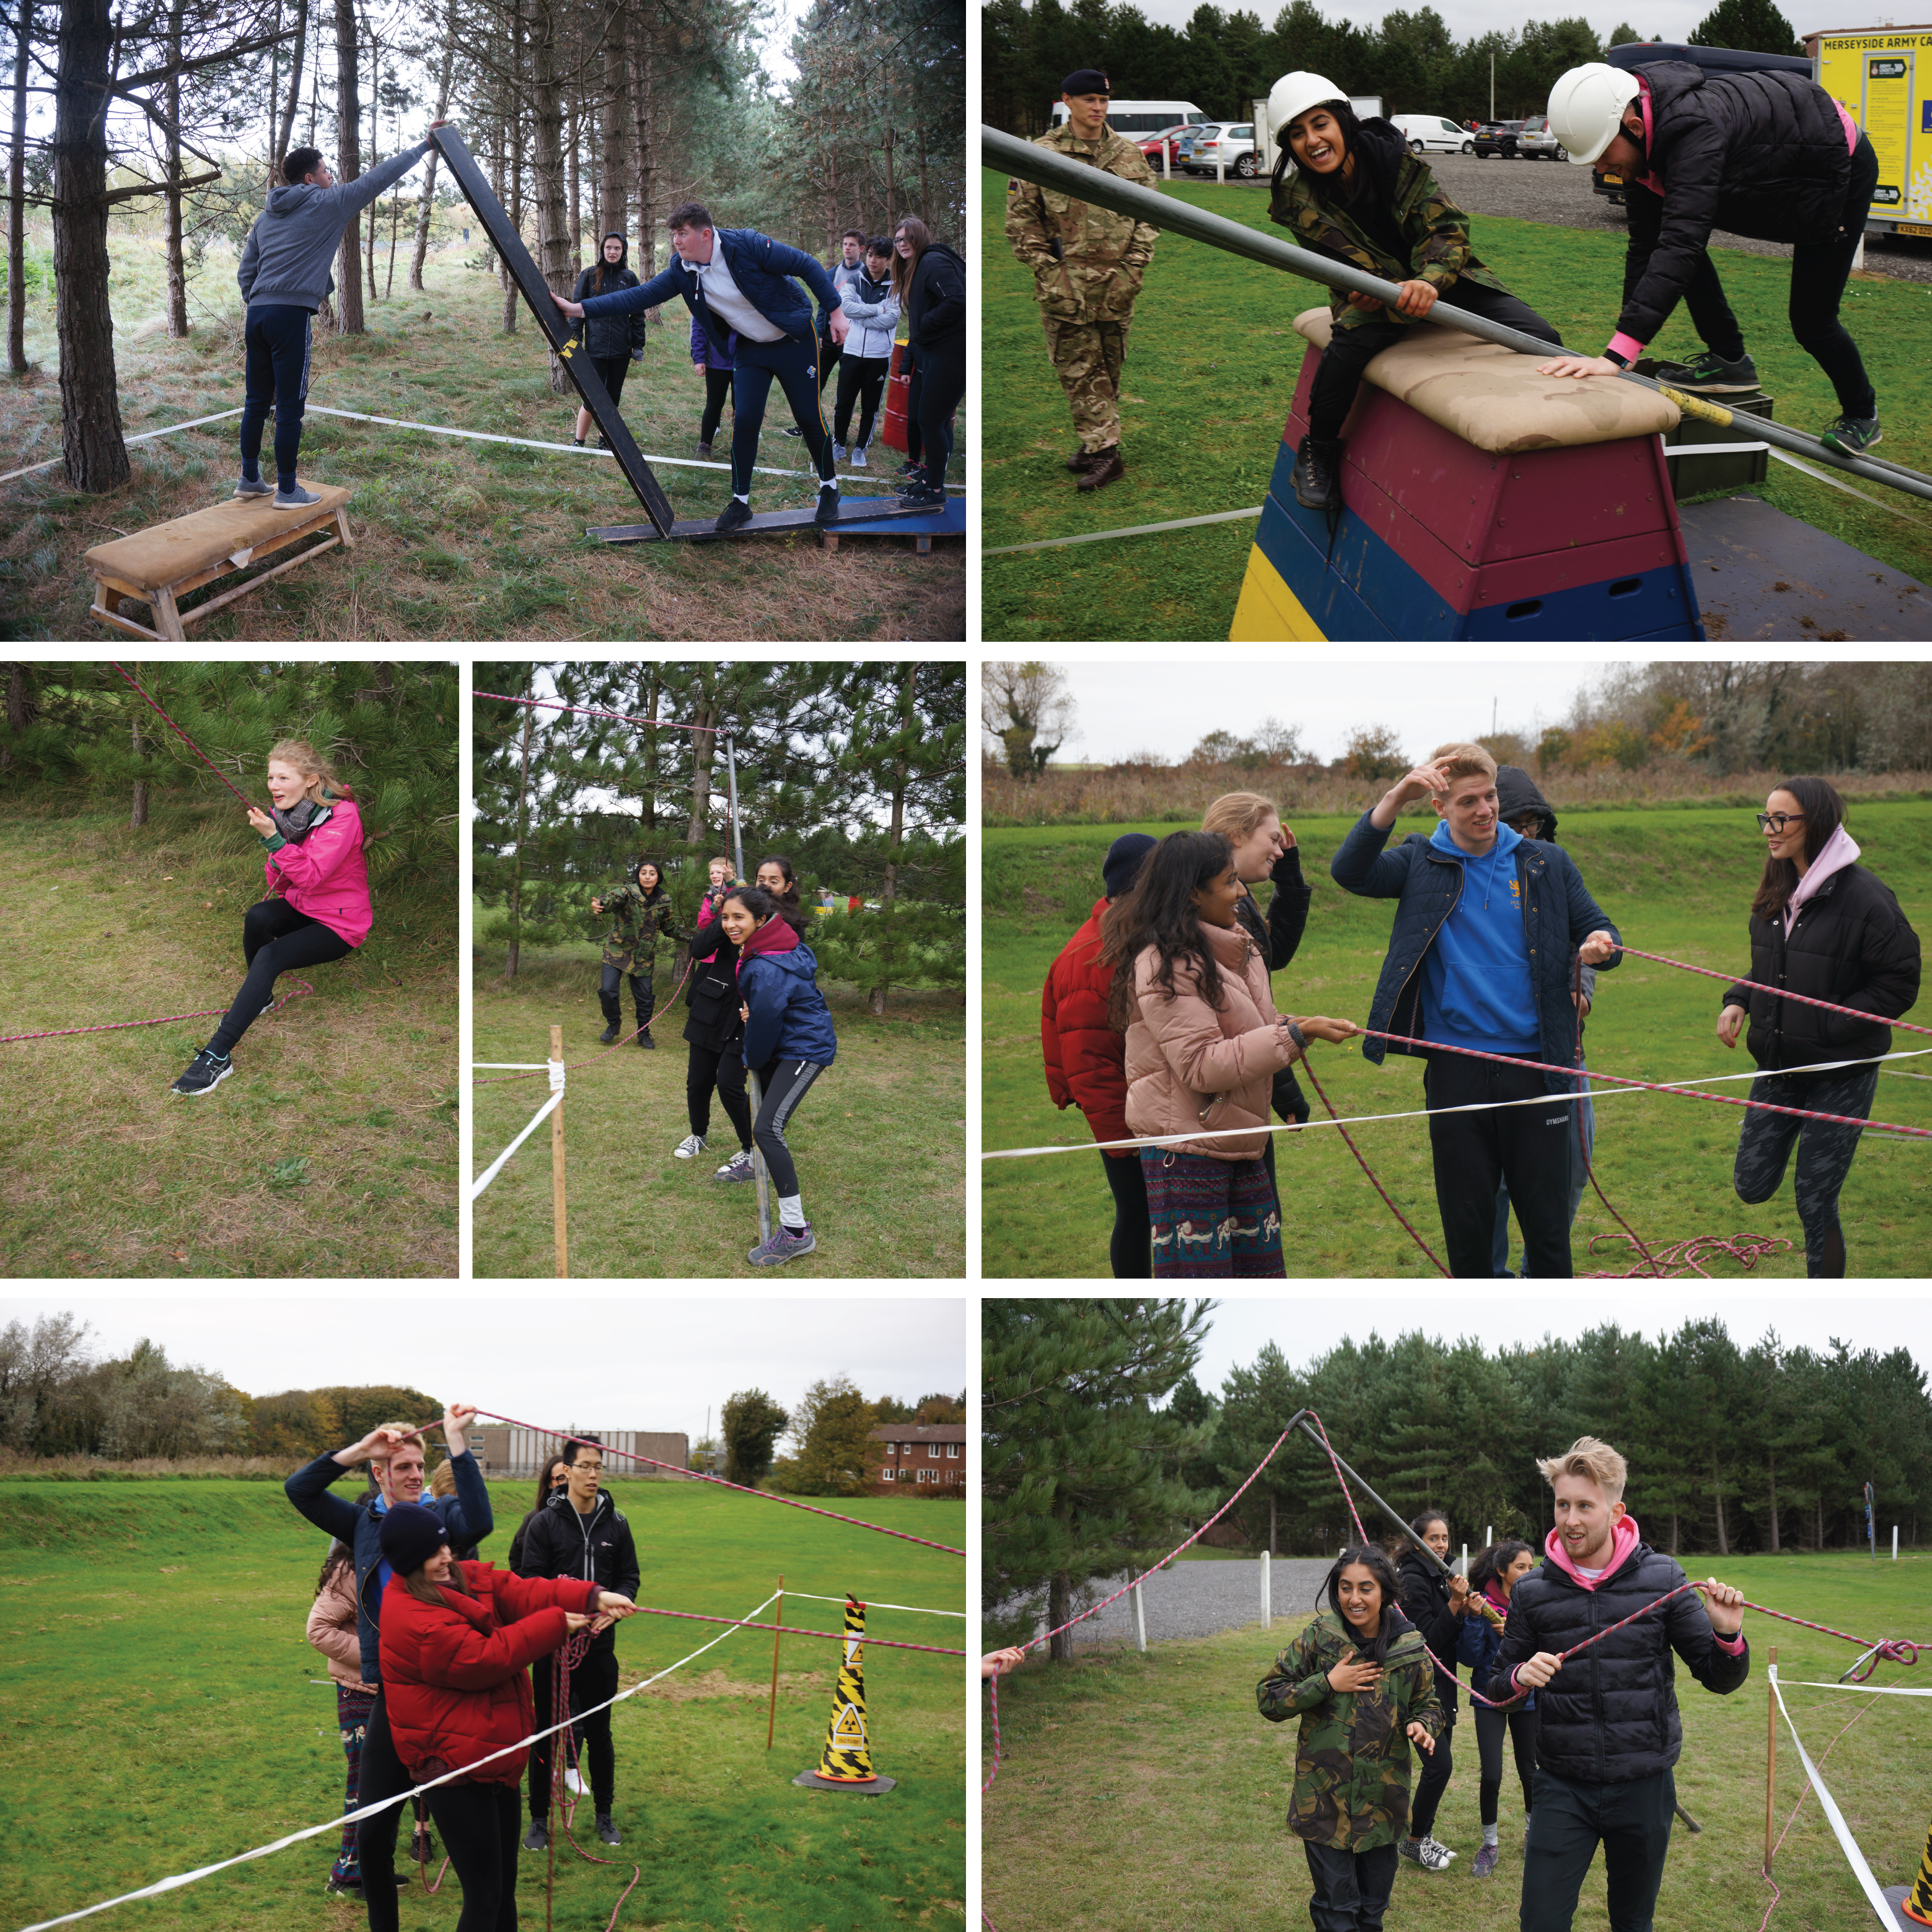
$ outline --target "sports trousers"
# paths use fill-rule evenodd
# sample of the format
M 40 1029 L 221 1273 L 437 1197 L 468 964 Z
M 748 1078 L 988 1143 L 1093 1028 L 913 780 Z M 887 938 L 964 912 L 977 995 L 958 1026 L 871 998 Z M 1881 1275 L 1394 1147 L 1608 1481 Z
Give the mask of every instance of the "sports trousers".
M 274 454 L 279 485 L 284 489 L 294 488 L 310 372 L 313 312 L 294 304 L 250 304 L 244 328 L 244 404 L 240 430 L 240 452 L 245 474 L 258 468 L 264 429 L 272 405 L 275 416 Z
M 1312 1883 L 1308 1910 L 1316 1932 L 1380 1932 L 1395 1882 L 1399 1852 L 1394 1843 L 1359 1852 L 1304 1840 L 1304 1847 Z
M 774 343 L 758 343 L 740 334 L 737 338 L 732 376 L 732 396 L 734 418 L 732 443 L 732 488 L 735 495 L 748 496 L 770 386 L 778 380 L 810 454 L 813 471 L 824 482 L 834 477 L 830 440 L 824 418 L 817 383 L 816 339 L 785 337 Z
M 765 1160 L 772 1186 L 779 1197 L 793 1196 L 800 1192 L 796 1174 L 785 1137 L 785 1126 L 823 1068 L 816 1063 L 792 1058 L 770 1061 L 758 1070 L 761 1098 L 752 1136 Z
M 941 355 L 923 349 L 919 350 L 908 392 L 908 417 L 917 419 L 920 431 L 920 446 L 927 483 L 934 489 L 943 488 L 953 445 L 952 418 L 967 386 L 965 356 Z
M 1486 1826 L 1498 1822 L 1499 1795 L 1504 1777 L 1502 1748 L 1505 1732 L 1510 1741 L 1527 1816 L 1534 1814 L 1538 1718 L 1536 1709 L 1520 1708 L 1504 1712 L 1478 1706 L 1474 1718 L 1480 1766 L 1478 1794 L 1480 1822 Z
M 595 1810 L 598 1814 L 610 1811 L 614 1799 L 614 1752 L 610 1709 L 580 1717 L 590 1706 L 603 1703 L 616 1694 L 619 1686 L 619 1668 L 614 1640 L 605 1648 L 596 1645 L 570 1673 L 569 1700 L 576 1740 L 585 1746 Z M 553 1761 L 561 1733 L 535 1742 L 530 1748 L 529 1809 L 532 1819 L 547 1816 L 550 1798 Z M 531 1667 L 538 1730 L 547 1730 L 559 1720 L 554 1700 L 555 1662 L 554 1655 L 538 1659 Z M 566 1756 L 566 1767 L 574 1756 Z
M 218 1054 L 226 1055 L 272 1000 L 275 979 L 284 972 L 334 962 L 356 949 L 323 924 L 296 910 L 285 898 L 262 900 L 248 909 L 244 920 L 244 952 L 248 968 L 241 991 L 207 1046 Z
M 1430 1123 L 1436 1190 L 1450 1274 L 1456 1277 L 1492 1278 L 1496 1192 L 1505 1180 L 1524 1240 L 1526 1277 L 1569 1278 L 1572 1274 L 1568 1220 L 1572 1100 L 1546 1093 L 1543 1073 L 1520 1065 L 1437 1053 L 1428 1059 L 1424 1083 L 1425 1102 L 1431 1110 L 1546 1097 L 1547 1106 L 1491 1106 L 1487 1112 L 1432 1114 Z
M 1444 1724 L 1432 1754 L 1423 1756 L 1412 1804 L 1409 1835 L 1418 1839 L 1430 1835 L 1443 1795 L 1452 1775 L 1454 1732 L 1458 1714 L 1456 1711 L 1444 1711 Z
M 850 439 L 852 447 L 865 448 L 870 442 L 880 395 L 890 370 L 890 357 L 861 358 L 847 356 L 842 359 L 836 398 L 833 434 L 836 443 L 846 446 L 854 401 L 860 405 L 859 429 L 856 438 Z
M 706 386 L 706 402 L 701 415 L 699 440 L 703 444 L 711 445 L 721 423 L 724 408 L 732 392 L 732 370 L 713 368 L 707 364 L 704 370 Z

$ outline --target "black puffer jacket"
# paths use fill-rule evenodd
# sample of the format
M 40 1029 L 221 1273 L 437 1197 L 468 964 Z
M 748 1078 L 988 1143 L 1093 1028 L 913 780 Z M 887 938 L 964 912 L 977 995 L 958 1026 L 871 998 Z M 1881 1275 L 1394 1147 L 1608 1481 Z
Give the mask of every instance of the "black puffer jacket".
M 1720 1648 L 1700 1596 L 1690 1592 L 1599 1642 L 1567 1664 L 1536 1696 L 1539 1716 L 1538 1762 L 1558 1778 L 1584 1783 L 1624 1784 L 1650 1778 L 1674 1766 L 1682 1750 L 1682 1724 L 1675 1690 L 1672 1650 L 1706 1690 L 1722 1695 L 1738 1689 L 1748 1677 L 1748 1648 L 1733 1655 Z M 1561 1653 L 1665 1595 L 1687 1580 L 1678 1564 L 1639 1540 L 1617 1569 L 1588 1590 L 1552 1557 L 1523 1577 L 1512 1594 L 1497 1666 L 1484 1691 L 1493 1699 L 1514 1695 L 1510 1672 L 1539 1652 Z
M 1420 1632 L 1425 1645 L 1447 1671 L 1438 1667 L 1435 1672 L 1436 1692 L 1451 1718 L 1459 1708 L 1459 1681 L 1454 1673 L 1461 1620 L 1450 1610 L 1448 1582 L 1437 1565 L 1412 1546 L 1405 1550 L 1398 1562 L 1399 1601 L 1403 1613 Z
M 1863 866 L 1854 864 L 1833 874 L 1800 908 L 1787 938 L 1783 917 L 1750 919 L 1751 968 L 1749 979 L 1726 988 L 1722 1004 L 1747 1006 L 1750 1018 L 1746 1045 L 1760 1066 L 1768 1071 L 1824 1060 L 1878 1055 L 1891 1051 L 1892 1034 L 1882 1020 L 1903 1016 L 1916 1002 L 1920 980 L 1920 943 L 1890 890 Z M 1882 1016 L 1871 1022 L 1780 1000 L 1771 988 L 1828 1000 Z
M 1780 71 L 1716 74 L 1682 62 L 1645 64 L 1634 70 L 1649 84 L 1651 98 L 1650 172 L 1665 184 L 1663 196 L 1631 181 L 1625 190 L 1630 235 L 1619 331 L 1644 344 L 1653 340 L 1683 292 L 1714 227 L 1764 240 L 1792 243 L 1822 243 L 1836 234 L 1850 175 L 1850 155 L 1844 122 L 1826 90 L 1802 76 Z
M 941 357 L 964 357 L 966 348 L 966 269 L 962 258 L 944 244 L 934 242 L 922 251 L 908 283 L 905 303 L 909 340 L 915 352 Z
M 577 326 L 586 344 L 585 352 L 596 360 L 614 360 L 644 350 L 646 338 L 645 312 L 639 310 L 585 316 Z M 572 298 L 580 303 L 596 294 L 610 294 L 639 286 L 638 278 L 628 266 L 628 243 L 617 264 L 595 262 L 580 272 Z M 597 285 L 600 265 L 602 271 L 601 290 Z

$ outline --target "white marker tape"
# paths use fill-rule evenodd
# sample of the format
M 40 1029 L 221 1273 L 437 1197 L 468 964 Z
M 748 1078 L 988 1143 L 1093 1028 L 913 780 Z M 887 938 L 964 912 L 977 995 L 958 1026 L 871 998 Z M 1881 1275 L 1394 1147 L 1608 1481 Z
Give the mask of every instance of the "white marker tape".
M 1822 1781 L 1785 1708 L 1774 1664 L 1768 1669 L 1768 1682 L 1808 1775 L 1852 1868 L 1886 1932 L 1896 1932 L 1897 1921 L 1854 1838 L 1851 1835 L 1838 1806 Z

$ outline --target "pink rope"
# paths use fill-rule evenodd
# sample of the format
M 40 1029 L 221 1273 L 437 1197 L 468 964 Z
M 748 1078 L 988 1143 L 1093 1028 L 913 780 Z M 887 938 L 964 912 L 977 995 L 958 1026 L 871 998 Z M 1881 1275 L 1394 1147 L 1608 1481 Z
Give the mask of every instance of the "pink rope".
M 668 1016 L 688 980 L 694 962 L 688 959 L 686 970 L 663 1010 L 653 1013 L 652 1020 L 634 1029 L 610 1047 L 578 1060 L 562 1063 L 566 1070 L 590 1065 L 634 1041 L 646 1027 Z M 548 1067 L 540 1067 L 475 1080 L 474 1084 L 478 1085 L 532 1078 L 548 1071 Z
M 1762 1236 L 1742 1232 L 1729 1237 L 1700 1234 L 1666 1244 L 1643 1244 L 1628 1232 L 1598 1234 L 1590 1238 L 1588 1252 L 1595 1256 L 1600 1244 L 1628 1240 L 1645 1258 L 1638 1265 L 1626 1270 L 1594 1270 L 1582 1271 L 1578 1279 L 1670 1279 L 1687 1275 L 1712 1279 L 1701 1262 L 1720 1256 L 1748 1271 L 1769 1256 L 1790 1250 L 1793 1244 L 1786 1238 Z
M 648 718 L 589 707 L 572 706 L 552 700 L 539 700 L 472 689 L 472 696 L 536 708 L 550 708 L 579 714 L 598 716 L 655 728 L 682 729 L 695 734 L 728 734 L 728 728 L 722 724 L 707 726 Z
M 554 1899 L 555 1853 L 554 1837 L 549 1829 L 550 1820 L 558 1811 L 558 1786 L 566 1787 L 561 1808 L 562 1829 L 572 1850 L 584 1862 L 610 1868 L 621 1863 L 589 1853 L 574 1838 L 573 1827 L 576 1802 L 562 1774 L 566 1766 L 576 1760 L 576 1740 L 569 1702 L 570 1670 L 588 1654 L 590 1631 L 580 1630 L 571 1635 L 553 1657 L 553 1714 L 561 1710 L 566 1727 L 550 1740 L 550 1775 L 545 1822 L 549 1856 L 547 1876 L 546 1926 L 550 1926 Z M 641 1864 L 634 1864 L 633 1877 L 617 1899 L 605 1932 L 614 1932 L 622 1904 L 641 1881 Z
M 732 1625 L 737 1628 L 815 1637 L 843 1642 L 844 1633 L 832 1633 L 774 1624 L 734 1619 L 640 1606 L 636 1606 L 638 1613 Z M 868 1635 L 862 1640 L 867 1645 L 958 1657 L 968 1655 L 965 1651 L 952 1648 L 926 1646 L 886 1640 Z
M 1440 1274 L 1448 1279 L 1450 1273 L 1398 1208 L 1380 1182 L 1350 1136 L 1312 1070 L 1312 1065 L 1305 1057 L 1300 1065 L 1348 1147 L 1383 1201 Z
M 232 783 L 189 735 L 120 664 L 110 660 L 111 664 L 154 710 L 230 791 L 246 806 L 252 806 L 252 802 Z
M 152 1027 L 194 1018 L 214 1016 L 226 1013 L 230 1008 L 225 1007 L 146 1020 L 115 1023 L 98 1026 L 0 1036 L 0 1044 L 100 1033 L 104 1031 Z M 296 990 L 278 998 L 268 1010 L 274 1011 L 296 998 L 314 994 L 315 989 L 306 982 L 294 981 Z
M 1868 1022 L 1932 1036 L 1932 1027 L 1916 1025 L 1864 1010 L 1856 1009 L 1765 986 L 1748 978 L 1699 968 L 1682 962 L 1620 945 L 1618 950 L 1628 955 L 1666 964 L 1690 973 L 1765 992 L 1772 998 L 1791 1001 L 1865 1020 Z
M 705 1472 L 690 1470 L 636 1453 L 600 1444 L 605 1455 L 617 1455 L 629 1460 L 670 1471 L 688 1478 L 710 1483 L 758 1498 L 776 1502 L 963 1558 L 964 1551 L 854 1517 L 820 1508 L 771 1492 L 730 1482 Z M 547 1429 L 506 1416 L 479 1409 L 477 1413 L 488 1420 L 503 1421 L 507 1425 L 528 1429 L 537 1434 L 568 1440 L 574 1432 Z

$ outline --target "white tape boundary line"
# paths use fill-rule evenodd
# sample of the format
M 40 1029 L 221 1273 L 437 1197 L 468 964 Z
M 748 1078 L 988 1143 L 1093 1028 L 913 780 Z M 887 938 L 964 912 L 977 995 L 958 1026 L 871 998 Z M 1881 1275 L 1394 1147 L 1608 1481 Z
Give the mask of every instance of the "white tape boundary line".
M 1786 1708 L 1775 1665 L 1768 1666 L 1768 1679 L 1811 1785 L 1816 1789 L 1821 1804 L 1863 1890 L 1886 1932 L 1896 1932 L 1897 1921 L 1860 1850 L 1849 1831 L 1841 1813 L 1808 1754 Z
M 564 1094 L 560 1086 L 552 1092 L 527 1125 L 484 1173 L 472 1183 L 471 1194 L 472 1202 L 492 1184 L 507 1162 L 562 1101 Z
M 472 1069 L 523 1070 L 543 1070 L 550 1063 L 471 1063 Z
M 1514 1102 L 1467 1103 L 1451 1108 L 1418 1110 L 1335 1119 L 1313 1119 L 1303 1124 L 1272 1124 L 1264 1127 L 1244 1127 L 1161 1136 L 982 1151 L 982 1160 L 1115 1149 L 1140 1148 L 1174 1145 L 1191 1141 L 1264 1132 L 1270 1133 L 1306 1131 L 1312 1128 L 1349 1126 L 1534 1105 L 1576 1097 L 1587 1097 L 1594 1102 L 1606 1097 L 1651 1091 L 1650 1087 L 1615 1085 L 1598 1088 L 1594 1082 L 1615 1077 L 1585 1070 L 1592 1084 L 1586 1095 L 1536 1095 Z M 1779 1073 L 1807 1073 L 1877 1064 L 1877 1060 L 1932 1055 L 1932 1048 L 1898 1051 L 1885 1056 L 1816 1064 L 1796 1069 L 1778 1070 Z M 1678 1082 L 1653 1084 L 1694 1090 L 1694 1081 L 1708 1085 L 1765 1078 L 1762 1070 L 1726 1076 L 1699 1075 Z
M 124 442 L 140 442 L 243 413 L 239 406 L 209 416 L 123 437 Z M 64 457 L 53 459 L 0 475 L 0 484 L 60 465 Z
M 266 1857 L 297 1844 L 339 1830 L 342 1825 L 372 1816 L 454 1780 L 470 1776 L 482 1766 L 528 1749 L 531 1744 L 590 1716 L 629 1699 L 738 1632 L 735 1625 L 668 1666 L 598 1706 L 502 1749 L 396 1796 L 292 1834 L 233 1857 L 160 1880 L 139 1889 L 63 1916 L 20 1928 L 21 1932 L 45 1932 L 116 1906 L 182 1888 L 235 1865 Z M 776 1592 L 748 1613 L 746 1622 L 777 1600 Z
M 1924 518 L 1900 506 L 1871 496 L 1826 470 L 1820 469 L 1780 449 L 1765 446 L 1772 457 L 1814 478 L 1850 494 L 1867 503 L 1900 516 L 1916 524 L 1923 526 Z
M 1805 1680 L 1792 1680 L 1790 1688 L 1812 1688 L 1865 1693 L 1868 1694 L 1885 1694 L 1932 1698 L 1932 1689 L 1901 1687 L 1881 1687 L 1864 1683 L 1816 1682 Z
M 1262 513 L 1262 506 L 1186 518 L 984 549 L 982 556 L 992 556 L 1210 525 L 1239 520 L 1258 518 Z
M 860 1600 L 862 1608 L 905 1611 L 914 1613 L 934 1615 L 966 1620 L 968 1613 L 877 1602 L 866 1598 Z M 815 1593 L 788 1589 L 782 1594 L 788 1597 L 796 1596 L 805 1600 L 842 1604 L 852 1600 L 843 1596 L 832 1597 Z

